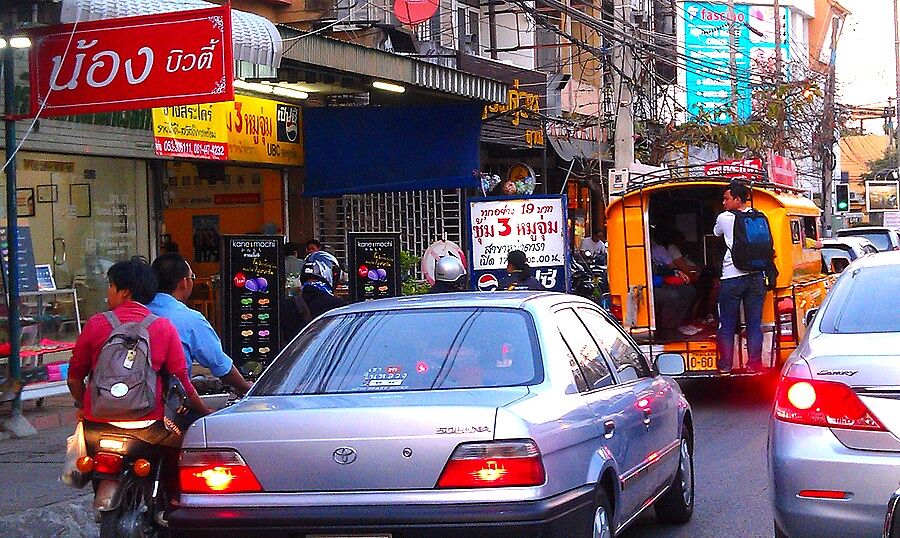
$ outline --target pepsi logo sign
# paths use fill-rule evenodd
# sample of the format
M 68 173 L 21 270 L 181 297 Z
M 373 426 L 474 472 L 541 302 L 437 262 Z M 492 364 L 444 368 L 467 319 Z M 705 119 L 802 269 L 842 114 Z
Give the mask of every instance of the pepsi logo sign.
M 493 274 L 487 273 L 482 275 L 478 279 L 477 286 L 480 291 L 495 291 L 499 287 L 499 283 L 496 277 Z

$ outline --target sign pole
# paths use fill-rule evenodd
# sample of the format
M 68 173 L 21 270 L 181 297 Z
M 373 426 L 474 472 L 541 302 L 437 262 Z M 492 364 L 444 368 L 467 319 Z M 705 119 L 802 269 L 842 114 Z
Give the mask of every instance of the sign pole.
M 8 274 L 7 282 L 8 286 L 9 338 L 10 346 L 9 363 L 9 382 L 15 394 L 12 404 L 12 416 L 2 425 L 16 437 L 32 436 L 36 431 L 22 414 L 21 401 L 21 383 L 20 340 L 21 330 L 19 304 L 18 225 L 16 190 L 16 164 L 14 158 L 16 146 L 16 125 L 12 115 L 15 89 L 14 66 L 14 49 L 8 45 L 3 49 L 3 71 L 6 157 L 7 215 L 7 237 L 9 253 Z M 14 30 L 11 15 L 8 15 L 4 25 L 7 34 L 11 35 Z

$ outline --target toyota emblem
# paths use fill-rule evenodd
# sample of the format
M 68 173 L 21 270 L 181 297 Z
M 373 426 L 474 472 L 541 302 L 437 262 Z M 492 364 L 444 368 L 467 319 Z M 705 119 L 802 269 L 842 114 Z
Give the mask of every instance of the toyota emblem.
M 346 465 L 351 464 L 355 461 L 357 457 L 357 453 L 353 448 L 349 447 L 340 447 L 333 452 L 333 458 L 335 462 L 341 465 Z

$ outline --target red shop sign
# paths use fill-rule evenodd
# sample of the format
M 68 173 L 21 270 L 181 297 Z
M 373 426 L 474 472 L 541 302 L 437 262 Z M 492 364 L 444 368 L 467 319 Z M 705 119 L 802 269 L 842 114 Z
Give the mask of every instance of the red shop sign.
M 763 168 L 761 159 L 750 159 L 738 160 L 728 159 L 707 163 L 704 167 L 704 175 L 721 176 L 734 179 L 760 179 Z
M 31 115 L 53 116 L 150 108 L 233 100 L 233 52 L 230 10 L 226 5 L 214 8 L 85 22 L 34 29 L 32 35 L 34 45 L 30 54 Z
M 776 183 L 792 187 L 795 186 L 797 176 L 795 164 L 793 160 L 787 157 L 782 156 L 770 151 L 768 155 L 768 171 L 770 179 Z

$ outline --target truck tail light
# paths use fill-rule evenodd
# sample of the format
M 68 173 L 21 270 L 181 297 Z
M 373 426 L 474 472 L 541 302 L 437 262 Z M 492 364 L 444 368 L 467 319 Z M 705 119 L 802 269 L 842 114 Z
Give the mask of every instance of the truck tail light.
M 535 486 L 543 484 L 546 479 L 541 454 L 533 440 L 516 440 L 467 443 L 459 445 L 454 451 L 442 472 L 436 486 L 438 488 L 473 488 L 527 486 Z
M 262 488 L 251 469 L 237 452 L 232 450 L 183 450 L 179 459 L 179 475 L 181 491 L 187 493 L 220 494 L 233 493 L 261 492 Z
M 796 328 L 795 317 L 795 305 L 793 297 L 783 297 L 776 300 L 776 320 L 778 331 L 779 342 L 786 343 L 796 343 L 795 326 Z
M 775 417 L 781 421 L 805 425 L 856 430 L 879 431 L 886 431 L 884 427 L 849 386 L 836 382 L 790 377 L 785 377 L 780 381 L 776 394 L 774 412 Z
M 622 299 L 621 295 L 610 295 L 610 312 L 620 323 L 624 320 L 623 314 L 623 310 Z

